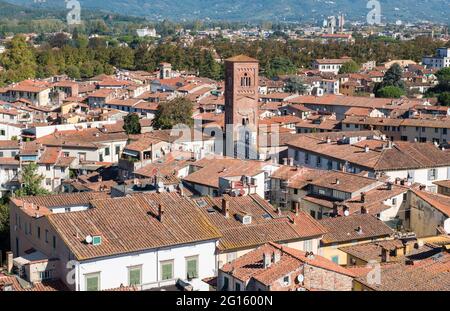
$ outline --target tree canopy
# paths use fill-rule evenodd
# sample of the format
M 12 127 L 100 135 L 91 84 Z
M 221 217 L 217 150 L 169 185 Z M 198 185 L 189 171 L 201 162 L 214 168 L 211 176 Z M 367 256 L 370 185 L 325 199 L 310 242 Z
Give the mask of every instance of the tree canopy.
M 351 60 L 349 61 L 344 63 L 340 69 L 339 72 L 340 74 L 355 73 L 359 71 L 360 67 L 355 61 Z
M 302 94 L 306 93 L 307 89 L 307 87 L 301 77 L 295 76 L 288 78 L 287 82 L 286 80 L 285 91 L 288 92 L 293 93 Z
M 16 191 L 16 196 L 31 196 L 44 195 L 50 193 L 42 187 L 42 182 L 45 176 L 38 174 L 38 165 L 35 163 L 30 163 L 30 164 L 23 166 L 20 176 L 22 184 L 22 187 Z
M 159 105 L 153 124 L 153 127 L 157 129 L 169 129 L 173 128 L 176 124 L 181 124 L 191 127 L 193 124 L 193 120 L 192 116 L 193 108 L 193 103 L 189 100 L 183 97 L 177 97 L 169 101 Z
M 403 71 L 399 64 L 395 63 L 389 68 L 385 74 L 382 82 L 377 84 L 374 89 L 374 92 L 377 97 L 396 96 L 401 93 L 405 94 L 405 87 L 404 83 L 402 79 Z M 382 92 L 380 91 L 386 89 Z
M 387 86 L 378 90 L 377 95 L 377 97 L 388 98 L 399 98 L 402 96 L 406 95 L 406 93 L 402 88 L 394 86 Z
M 141 133 L 141 127 L 139 117 L 136 113 L 129 113 L 128 115 L 124 117 L 124 124 L 123 128 L 128 135 L 139 134 Z

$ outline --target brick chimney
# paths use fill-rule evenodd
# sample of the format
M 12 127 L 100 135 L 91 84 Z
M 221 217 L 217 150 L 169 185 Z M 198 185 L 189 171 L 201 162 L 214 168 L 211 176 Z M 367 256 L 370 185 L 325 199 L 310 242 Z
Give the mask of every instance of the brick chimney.
M 272 255 L 272 263 L 275 264 L 279 262 L 281 258 L 281 252 L 277 250 L 275 250 Z
M 382 262 L 389 262 L 390 260 L 390 254 L 389 250 L 388 250 L 384 248 L 382 248 L 381 261 Z
M 270 267 L 271 263 L 271 255 L 266 253 L 264 253 L 263 256 L 263 266 L 265 270 L 267 268 Z
M 162 205 L 163 204 L 159 204 L 158 209 L 158 218 L 161 223 L 163 220 L 164 209 Z
M 360 196 L 361 194 L 361 202 L 364 203 L 365 203 L 366 196 L 365 192 L 361 192 Z
M 300 210 L 299 205 L 300 205 L 299 202 L 294 202 L 294 208 L 295 216 L 298 216 L 299 214 L 299 208 Z
M 224 218 L 229 218 L 229 201 L 227 199 L 223 198 L 222 199 L 222 214 L 226 217 Z
M 292 158 L 288 158 L 288 164 L 289 166 L 293 166 L 294 164 L 294 159 Z
M 7 273 L 10 274 L 11 274 L 13 267 L 13 252 L 9 251 L 6 254 L 6 259 Z

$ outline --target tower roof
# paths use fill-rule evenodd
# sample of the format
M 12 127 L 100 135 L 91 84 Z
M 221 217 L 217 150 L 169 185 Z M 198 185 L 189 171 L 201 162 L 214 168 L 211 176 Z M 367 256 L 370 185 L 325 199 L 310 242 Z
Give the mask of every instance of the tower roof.
M 259 62 L 258 60 L 245 55 L 241 55 L 243 54 L 239 55 L 226 59 L 226 61 L 231 62 Z

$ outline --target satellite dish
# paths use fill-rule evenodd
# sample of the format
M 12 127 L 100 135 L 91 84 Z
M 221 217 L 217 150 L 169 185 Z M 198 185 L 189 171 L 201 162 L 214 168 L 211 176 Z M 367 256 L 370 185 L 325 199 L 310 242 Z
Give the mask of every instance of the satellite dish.
M 450 234 L 450 218 L 449 218 L 445 220 L 444 223 L 444 231 L 448 234 Z
M 93 240 L 92 236 L 91 235 L 87 235 L 85 239 L 86 243 L 91 244 Z
M 344 216 L 346 216 L 346 217 L 350 215 L 349 211 L 347 210 L 344 211 Z
M 303 283 L 304 279 L 304 278 L 303 274 L 299 274 L 297 277 L 297 281 L 300 283 Z

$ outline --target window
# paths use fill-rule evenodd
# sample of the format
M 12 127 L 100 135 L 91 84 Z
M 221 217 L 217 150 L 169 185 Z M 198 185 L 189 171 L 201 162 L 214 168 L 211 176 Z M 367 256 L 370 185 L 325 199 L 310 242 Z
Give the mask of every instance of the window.
M 109 156 L 110 154 L 110 148 L 108 147 L 106 148 L 105 149 L 105 156 Z
M 316 212 L 314 211 L 310 211 L 310 215 L 314 218 L 316 218 Z
M 48 230 L 45 230 L 45 242 L 48 243 L 48 232 L 49 234 Z
M 392 200 L 392 204 L 394 207 L 397 203 L 397 198 L 393 198 Z
M 309 163 L 309 154 L 307 153 L 305 153 L 305 162 L 306 164 Z
M 56 238 L 57 237 L 53 236 L 53 242 L 52 240 L 53 244 L 53 249 L 56 249 Z
M 312 242 L 312 240 L 306 240 L 302 243 L 304 244 L 303 248 L 304 247 L 303 251 L 308 252 L 313 251 Z
M 428 180 L 431 181 L 436 179 L 437 177 L 437 169 L 431 169 L 429 170 L 428 171 Z
M 319 167 L 321 166 L 321 157 L 317 156 L 316 161 L 316 166 Z
M 119 145 L 115 147 L 115 154 L 118 155 L 120 154 L 120 145 Z
M 188 280 L 196 278 L 198 278 L 198 256 L 193 256 L 195 257 L 190 257 L 186 258 L 186 277 Z
M 285 286 L 288 286 L 290 283 L 290 277 L 289 276 L 285 276 L 283 279 L 283 282 Z
M 129 267 L 129 284 L 130 286 L 134 285 L 138 285 L 142 284 L 142 266 L 136 266 L 132 267 Z
M 235 284 L 235 291 L 241 291 L 241 284 L 237 282 Z
M 447 133 L 447 128 L 444 128 L 443 130 L 443 134 L 446 135 Z
M 52 272 L 54 271 L 50 270 L 45 270 L 47 271 L 43 271 L 39 272 L 39 277 L 41 281 L 43 280 L 47 280 L 52 278 Z
M 237 255 L 236 252 L 229 252 L 231 253 L 227 253 L 226 257 L 227 261 L 227 263 L 228 263 L 236 259 Z
M 4 153 L 2 152 L 0 152 L 0 157 L 3 158 L 4 157 Z
M 224 276 L 223 279 L 223 284 L 222 291 L 225 291 L 229 289 L 229 281 L 228 277 Z
M 85 277 L 86 291 L 99 291 L 100 289 L 100 273 L 93 273 L 91 274 L 86 274 Z
M 0 130 L 0 136 L 5 136 L 5 130 L 1 129 L 3 130 Z
M 101 152 L 99 155 L 99 162 L 103 162 L 104 160 L 103 155 Z
M 46 165 L 46 171 L 50 171 L 51 170 L 51 166 L 50 165 Z
M 51 185 L 51 178 L 46 178 L 46 185 L 49 186 Z
M 299 151 L 297 150 L 295 150 L 294 159 L 295 161 L 299 161 Z
M 173 260 L 169 261 L 167 261 L 161 262 L 161 280 L 169 280 L 173 279 Z
M 64 152 L 63 156 L 67 158 L 68 157 L 70 156 L 69 152 Z
M 41 237 L 41 229 L 39 226 L 37 229 L 37 236 L 39 240 Z

